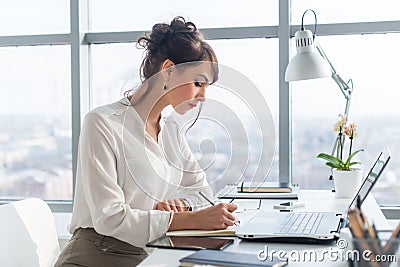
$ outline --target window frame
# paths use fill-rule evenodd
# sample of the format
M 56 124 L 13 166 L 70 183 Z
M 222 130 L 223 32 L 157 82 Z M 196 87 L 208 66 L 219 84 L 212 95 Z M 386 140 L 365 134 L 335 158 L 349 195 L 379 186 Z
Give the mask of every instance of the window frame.
M 73 189 L 75 186 L 77 150 L 82 118 L 91 109 L 90 96 L 90 44 L 135 42 L 145 32 L 141 31 L 117 32 L 101 32 L 89 33 L 89 0 L 70 0 L 70 33 L 62 34 L 27 35 L 15 36 L 0 36 L 0 47 L 11 46 L 56 45 L 70 44 L 71 49 L 71 83 L 72 119 L 72 154 L 73 164 L 72 169 Z M 255 38 L 279 38 L 279 105 L 278 114 L 279 122 L 278 126 L 279 158 L 279 182 L 291 182 L 292 169 L 291 162 L 292 151 L 291 142 L 292 138 L 291 119 L 291 85 L 284 80 L 285 70 L 291 56 L 290 41 L 294 36 L 295 32 L 300 29 L 300 25 L 291 23 L 291 0 L 279 0 L 279 25 L 272 26 L 218 28 L 199 29 L 207 40 Z M 318 36 L 370 34 L 382 34 L 390 32 L 400 32 L 400 21 L 381 21 L 377 22 L 345 23 L 318 24 Z M 48 202 L 54 212 L 71 212 L 74 195 L 72 201 L 54 201 Z M 0 200 L 0 203 L 7 203 L 7 200 Z M 296 22 L 300 22 L 301 18 L 295 18 Z M 400 216 L 400 212 L 398 208 L 396 213 Z

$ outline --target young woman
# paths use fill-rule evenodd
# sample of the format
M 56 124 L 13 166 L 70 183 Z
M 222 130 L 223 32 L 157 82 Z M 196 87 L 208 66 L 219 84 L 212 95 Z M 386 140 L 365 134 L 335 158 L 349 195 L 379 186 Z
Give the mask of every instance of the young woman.
M 172 120 L 161 120 L 161 111 L 171 105 L 178 114 L 183 114 L 205 101 L 205 91 L 208 85 L 215 81 L 218 75 L 217 59 L 212 49 L 204 40 L 194 24 L 180 17 L 175 17 L 170 24 L 155 24 L 150 34 L 140 38 L 137 43 L 146 50 L 145 56 L 141 66 L 142 85 L 133 93 L 128 93 L 125 98 L 115 103 L 94 109 L 85 116 L 79 141 L 78 162 L 74 204 L 70 231 L 73 236 L 59 257 L 55 267 L 68 266 L 127 266 L 131 267 L 140 263 L 147 255 L 145 244 L 163 235 L 169 230 L 192 229 L 223 229 L 234 224 L 235 218 L 232 212 L 238 207 L 233 204 L 221 203 L 210 207 L 199 192 L 211 198 L 212 194 L 204 173 L 197 163 L 180 131 L 179 126 Z

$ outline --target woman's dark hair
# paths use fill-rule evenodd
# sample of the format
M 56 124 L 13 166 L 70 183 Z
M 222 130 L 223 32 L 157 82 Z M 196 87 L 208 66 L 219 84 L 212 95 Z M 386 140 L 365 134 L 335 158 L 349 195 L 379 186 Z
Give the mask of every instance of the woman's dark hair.
M 194 23 L 188 22 L 181 16 L 177 16 L 172 20 L 170 24 L 160 23 L 154 25 L 150 34 L 146 34 L 138 39 L 137 46 L 145 49 L 145 55 L 140 68 L 140 75 L 142 82 L 147 80 L 160 71 L 161 66 L 165 60 L 169 59 L 176 65 L 183 63 L 207 61 L 212 63 L 213 77 L 211 83 L 214 83 L 218 78 L 219 69 L 216 54 L 210 45 L 204 41 L 202 34 L 198 30 Z M 199 111 L 193 123 L 187 128 L 186 133 L 195 124 L 200 114 L 202 105 L 200 103 Z M 137 102 L 140 102 L 149 92 L 147 89 L 140 97 Z M 129 96 L 132 90 L 125 92 L 125 96 Z
M 173 19 L 170 24 L 162 23 L 155 24 L 152 29 L 151 33 L 139 38 L 138 41 L 138 46 L 146 50 L 144 59 L 143 59 L 140 70 L 140 74 L 142 81 L 145 81 L 160 71 L 160 68 L 163 62 L 167 59 L 171 60 L 175 65 L 183 63 L 199 61 L 207 61 L 217 63 L 217 58 L 213 50 L 209 44 L 205 42 L 202 35 L 197 29 L 194 23 L 185 21 L 184 17 L 178 16 Z M 218 70 L 214 69 L 213 82 L 217 79 L 218 74 Z

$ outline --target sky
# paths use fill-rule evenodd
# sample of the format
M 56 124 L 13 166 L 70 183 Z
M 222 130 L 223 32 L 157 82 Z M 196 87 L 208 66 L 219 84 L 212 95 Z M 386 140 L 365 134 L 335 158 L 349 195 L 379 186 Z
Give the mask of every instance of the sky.
M 0 101 L 0 114 L 45 114 L 49 111 L 62 114 L 70 114 L 70 55 L 69 46 L 47 46 L 43 47 L 0 47 L 0 86 L 2 90 Z M 398 68 L 398 48 L 400 38 L 397 33 L 384 35 L 319 37 L 318 39 L 329 58 L 344 80 L 353 79 L 354 91 L 350 114 L 377 115 L 397 114 L 397 100 L 400 96 Z M 276 25 L 278 21 L 278 1 L 249 1 L 231 5 L 231 1 L 203 1 L 201 5 L 193 7 L 193 3 L 186 1 L 160 1 L 157 5 L 141 2 L 139 9 L 136 1 L 120 0 L 111 1 L 93 0 L 91 15 L 92 20 L 91 31 L 102 31 L 148 30 L 154 22 L 168 21 L 175 15 L 181 14 L 196 23 L 199 28 L 237 26 Z M 210 41 L 217 53 L 221 64 L 234 68 L 248 77 L 257 85 L 269 104 L 272 112 L 276 118 L 278 110 L 278 40 L 254 39 L 252 40 L 226 40 Z M 69 31 L 69 0 L 41 0 L 33 2 L 26 0 L 2 0 L 0 11 L 0 35 L 38 34 L 49 33 L 65 33 Z M 92 92 L 94 106 L 107 103 L 118 99 L 125 87 L 137 78 L 141 55 L 132 44 L 122 45 L 96 45 L 92 50 L 93 75 Z M 310 7 L 317 12 L 318 23 L 352 22 L 382 20 L 394 20 L 399 18 L 400 1 L 331 1 L 304 0 L 292 2 L 293 11 L 292 20 L 294 24 L 300 24 L 302 12 Z M 333 80 L 328 78 L 292 83 L 293 113 L 304 116 L 323 116 L 344 111 L 345 101 Z M 305 23 L 310 24 L 315 21 L 311 13 L 305 17 Z M 152 12 L 142 12 L 148 8 Z M 225 13 L 228 4 L 230 11 Z M 293 45 L 292 55 L 296 51 Z M 359 12 L 361 5 L 363 12 Z

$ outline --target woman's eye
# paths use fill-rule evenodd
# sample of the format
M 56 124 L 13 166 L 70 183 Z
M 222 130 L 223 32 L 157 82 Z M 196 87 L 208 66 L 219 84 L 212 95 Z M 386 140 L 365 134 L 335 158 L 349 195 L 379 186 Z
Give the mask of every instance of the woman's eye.
M 201 83 L 197 81 L 195 81 L 194 84 L 196 87 L 202 87 L 202 83 Z

